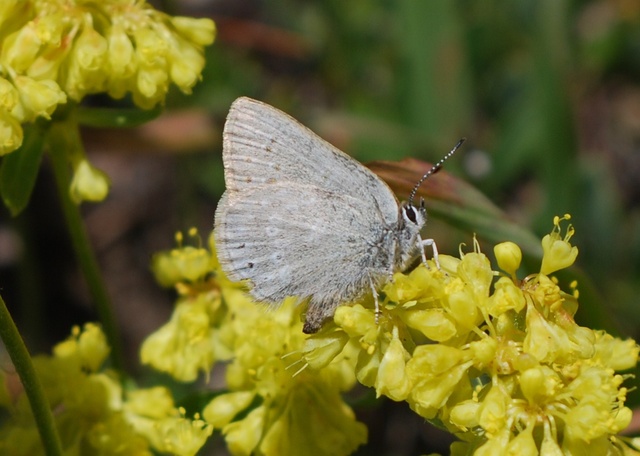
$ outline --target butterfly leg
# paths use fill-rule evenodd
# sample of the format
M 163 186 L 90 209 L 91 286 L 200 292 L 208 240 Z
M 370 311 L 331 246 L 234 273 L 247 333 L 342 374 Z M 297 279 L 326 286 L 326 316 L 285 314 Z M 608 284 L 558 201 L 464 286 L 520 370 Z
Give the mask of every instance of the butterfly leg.
M 372 278 L 370 276 L 369 278 L 369 282 L 373 295 L 375 306 L 375 322 L 378 326 L 381 313 L 379 305 L 378 293 L 377 292 L 375 284 Z
M 441 269 L 439 261 L 439 257 L 437 247 L 435 241 L 432 239 L 425 239 L 419 238 L 419 242 L 421 247 L 420 250 L 423 264 L 429 269 L 424 251 L 426 246 L 431 246 L 433 253 L 433 258 L 437 268 L 439 270 Z

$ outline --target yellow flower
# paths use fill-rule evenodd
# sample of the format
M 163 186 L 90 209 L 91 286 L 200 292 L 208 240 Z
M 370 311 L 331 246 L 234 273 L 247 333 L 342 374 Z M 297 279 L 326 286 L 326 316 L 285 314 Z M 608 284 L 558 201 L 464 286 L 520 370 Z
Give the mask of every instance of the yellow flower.
M 6 78 L 0 77 L 0 108 L 8 112 L 12 112 L 16 107 L 19 104 L 20 98 L 18 91 L 14 85 L 8 80 Z
M 203 279 L 207 274 L 211 272 L 211 261 L 210 254 L 205 248 L 197 248 L 189 246 L 172 250 L 168 252 L 161 252 L 155 255 L 152 259 L 152 270 L 158 282 L 163 286 L 171 286 L 183 281 L 194 282 Z
M 110 182 L 109 178 L 105 173 L 91 165 L 86 159 L 83 159 L 76 165 L 69 190 L 71 198 L 77 205 L 84 201 L 98 202 L 104 200 L 108 193 Z
M 593 357 L 592 360 L 617 371 L 621 371 L 631 369 L 637 365 L 640 348 L 635 341 L 631 339 L 623 340 L 614 337 L 603 331 L 595 331 L 595 346 L 596 352 Z
M 213 431 L 213 427 L 197 417 L 192 420 L 188 419 L 183 416 L 172 416 L 160 420 L 155 424 L 161 441 L 153 446 L 160 452 L 181 456 L 194 456 L 206 442 Z M 184 410 L 181 410 L 181 415 L 184 415 Z
M 265 407 L 258 407 L 247 414 L 247 416 L 241 420 L 228 424 L 224 429 L 225 440 L 231 453 L 235 456 L 245 455 L 248 456 L 257 453 L 257 448 L 264 433 L 264 426 L 268 409 Z
M 155 387 L 151 388 L 129 391 L 126 395 L 126 401 L 123 405 L 123 413 L 128 423 L 134 428 L 136 432 L 147 440 L 153 448 L 160 452 L 186 456 L 192 456 L 203 446 L 207 438 L 211 435 L 213 428 L 205 423 L 197 416 L 192 420 L 186 419 L 184 410 L 175 406 L 170 391 L 163 387 Z
M 474 452 L 472 454 L 475 456 L 490 456 L 506 454 L 506 450 L 512 437 L 508 429 L 502 429 L 498 435 L 494 436 L 489 436 L 485 443 Z
M 193 298 L 189 297 L 182 298 L 176 306 L 170 321 L 145 339 L 141 349 L 141 362 L 152 366 L 157 370 L 168 373 L 177 379 L 185 382 L 194 381 L 200 373 L 208 373 L 216 360 L 226 359 L 229 355 L 228 351 L 214 351 L 217 346 L 213 345 L 215 313 L 221 304 L 220 294 L 212 293 L 200 293 Z
M 514 438 L 510 440 L 507 446 L 505 454 L 509 455 L 530 456 L 538 456 L 539 454 L 536 442 L 533 436 L 534 424 L 528 426 Z
M 43 44 L 41 36 L 37 29 L 36 23 L 30 19 L 33 17 L 29 14 L 29 2 L 24 2 L 27 7 L 22 10 L 15 9 L 11 12 L 12 16 L 6 15 L 6 21 L 14 21 L 14 27 L 3 29 L 9 31 L 13 31 L 7 36 L 2 33 L 4 39 L 0 59 L 3 67 L 9 68 L 19 74 L 25 74 L 29 67 L 40 51 Z
M 212 21 L 205 19 L 197 19 L 181 16 L 170 17 L 170 22 L 183 38 L 199 46 L 205 46 L 211 44 L 215 35 L 215 27 Z
M 249 407 L 256 396 L 256 391 L 240 391 L 226 394 L 220 395 L 215 398 L 207 404 L 203 411 L 203 417 L 215 428 L 221 429 L 228 424 L 238 415 Z
M 109 51 L 107 55 L 107 64 L 111 71 L 114 81 L 124 81 L 133 75 L 136 71 L 135 46 L 126 32 L 123 24 L 117 22 L 111 27 L 111 32 L 107 37 L 108 47 Z M 113 94 L 117 94 L 116 98 L 122 97 L 126 91 L 126 85 L 121 85 L 116 83 L 109 91 Z
M 97 372 L 107 358 L 110 352 L 105 335 L 97 325 L 88 323 L 81 332 L 79 327 L 74 327 L 72 331 L 72 337 L 56 345 L 54 349 L 54 355 L 59 358 L 75 358 L 80 367 L 91 372 Z
M 85 23 L 66 56 L 64 64 L 64 78 L 61 82 L 66 93 L 73 99 L 79 101 L 85 94 L 105 91 L 107 75 L 105 67 L 107 49 L 107 40 L 89 25 Z
M 404 400 L 409 394 L 413 385 L 408 375 L 406 368 L 406 363 L 410 356 L 399 339 L 397 328 L 393 328 L 395 329 L 392 339 L 384 353 L 378 368 L 378 373 L 374 385 L 377 396 L 384 395 L 395 401 Z
M 458 331 L 455 320 L 444 309 L 438 308 L 430 308 L 432 309 L 411 310 L 402 313 L 400 317 L 406 325 L 419 331 L 432 341 L 441 342 L 447 341 L 456 335 Z
M 58 105 L 66 103 L 66 96 L 55 81 L 49 80 L 38 81 L 27 76 L 16 76 L 13 80 L 21 102 L 14 108 L 13 112 L 14 116 L 21 121 L 33 121 L 37 117 L 43 117 L 49 119 L 51 115 Z
M 5 110 L 0 108 L 0 156 L 4 155 L 13 151 L 20 147 L 23 141 L 23 131 L 19 122 L 19 121 Z
M 22 0 L 6 0 L 0 3 L 0 29 L 4 29 L 4 25 L 9 21 L 20 15 L 20 9 L 24 10 L 28 10 L 30 4 Z
M 517 244 L 510 242 L 504 242 L 494 246 L 494 253 L 499 267 L 515 279 L 515 273 L 520 266 L 522 259 L 522 251 Z
M 569 241 L 575 232 L 571 224 L 568 226 L 566 234 L 563 239 L 561 236 L 561 230 L 560 223 L 566 220 L 570 220 L 571 216 L 567 214 L 562 217 L 555 216 L 554 221 L 554 227 L 551 233 L 542 239 L 543 255 L 542 265 L 540 270 L 541 274 L 547 275 L 558 270 L 566 268 L 573 264 L 578 254 L 578 248 L 570 244 Z
M 321 368 L 325 367 L 330 363 L 344 350 L 346 345 L 349 341 L 349 337 L 345 332 L 334 327 L 330 328 L 326 327 L 319 332 L 310 337 L 305 341 L 304 350 L 304 357 L 307 364 L 311 369 L 319 371 Z
M 494 293 L 490 297 L 488 301 L 486 310 L 492 316 L 497 317 L 509 311 L 513 311 L 518 312 L 522 311 L 526 304 L 526 300 L 521 290 L 513 280 L 506 277 L 501 277 L 494 285 Z
M 459 350 L 444 346 L 433 346 L 421 345 L 414 351 L 413 356 L 407 364 L 407 373 L 414 386 L 408 401 L 412 409 L 425 418 L 435 418 L 440 410 L 444 407 L 451 396 L 458 389 L 463 389 L 467 387 L 464 376 L 473 363 L 464 359 L 465 355 Z
M 7 79 L 0 76 L 0 156 L 4 155 L 15 150 L 21 146 L 23 139 L 23 130 L 19 122 L 25 119 L 16 117 L 25 111 L 20 103 L 20 95 L 14 84 Z
M 355 416 L 352 410 L 342 399 L 330 382 L 317 383 L 308 381 L 301 383 L 291 390 L 286 400 L 286 405 L 282 410 L 272 407 L 271 413 L 278 417 L 270 426 L 259 446 L 260 455 L 322 455 L 351 454 L 359 446 L 366 441 L 367 431 L 364 425 L 355 421 Z M 313 413 L 309 413 L 308 404 L 313 404 Z

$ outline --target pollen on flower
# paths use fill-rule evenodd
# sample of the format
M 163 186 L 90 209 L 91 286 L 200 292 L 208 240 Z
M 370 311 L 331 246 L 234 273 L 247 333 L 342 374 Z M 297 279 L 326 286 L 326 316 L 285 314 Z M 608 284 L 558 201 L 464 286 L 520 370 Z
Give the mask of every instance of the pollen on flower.
M 572 296 L 576 299 L 580 298 L 579 297 L 578 283 L 577 280 L 573 280 L 569 285 L 569 287 L 572 291 Z

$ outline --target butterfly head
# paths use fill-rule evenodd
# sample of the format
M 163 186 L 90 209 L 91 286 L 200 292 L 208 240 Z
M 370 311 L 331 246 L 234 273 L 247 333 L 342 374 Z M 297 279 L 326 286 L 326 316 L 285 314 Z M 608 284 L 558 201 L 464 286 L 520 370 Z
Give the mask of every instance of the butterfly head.
M 418 231 L 423 227 L 426 222 L 426 210 L 423 197 L 422 199 L 421 197 L 419 205 L 414 205 L 408 202 L 402 203 L 401 208 L 401 212 L 405 227 L 413 226 L 418 228 Z
M 428 178 L 440 170 L 444 162 L 455 153 L 465 140 L 463 137 L 454 147 L 454 148 L 439 161 L 425 174 L 422 177 L 411 191 L 408 201 L 401 204 L 400 208 L 401 218 L 399 221 L 397 237 L 397 248 L 395 260 L 397 269 L 404 270 L 409 266 L 422 247 L 422 241 L 420 235 L 420 231 L 425 224 L 427 217 L 424 200 L 422 197 L 418 205 L 414 204 L 414 199 L 421 184 Z

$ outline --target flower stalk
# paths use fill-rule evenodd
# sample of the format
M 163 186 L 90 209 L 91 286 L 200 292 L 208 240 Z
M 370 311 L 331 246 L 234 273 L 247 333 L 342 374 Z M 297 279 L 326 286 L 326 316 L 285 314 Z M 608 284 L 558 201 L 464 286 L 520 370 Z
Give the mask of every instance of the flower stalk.
M 62 456 L 61 442 L 55 426 L 51 410 L 40 381 L 37 375 L 30 355 L 10 314 L 1 295 L 0 298 L 0 336 L 19 376 L 28 399 L 45 452 L 47 456 Z
M 74 250 L 84 276 L 104 330 L 111 348 L 111 360 L 114 368 L 119 371 L 123 371 L 124 363 L 119 332 L 109 297 L 100 270 L 99 266 L 84 226 L 78 205 L 72 201 L 70 190 L 71 177 L 69 168 L 71 151 L 82 151 L 82 144 L 77 124 L 72 117 L 63 121 L 53 122 L 48 137 L 48 143 L 58 191 L 66 222 L 71 238 Z

